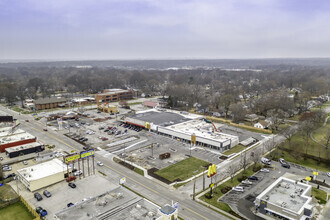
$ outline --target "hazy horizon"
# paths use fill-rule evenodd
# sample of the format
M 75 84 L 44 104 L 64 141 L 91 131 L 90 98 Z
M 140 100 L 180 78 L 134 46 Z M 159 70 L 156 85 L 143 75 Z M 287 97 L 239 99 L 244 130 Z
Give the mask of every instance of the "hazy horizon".
M 245 1 L 231 0 L 218 1 L 212 0 L 201 1 L 193 0 L 189 1 L 181 0 L 158 1 L 148 0 L 112 0 L 108 1 L 76 0 L 67 1 L 61 0 L 38 1 L 34 0 L 20 1 L 16 0 L 10 1 L 0 0 L 0 27 L 2 31 L 0 38 L 0 60 L 76 61 L 81 60 L 177 60 L 184 59 L 188 60 L 201 59 L 273 59 L 330 58 L 330 52 L 330 23 L 330 2 L 319 0 L 314 1 L 304 0 L 294 0 L 290 1 L 282 0 L 249 0 Z

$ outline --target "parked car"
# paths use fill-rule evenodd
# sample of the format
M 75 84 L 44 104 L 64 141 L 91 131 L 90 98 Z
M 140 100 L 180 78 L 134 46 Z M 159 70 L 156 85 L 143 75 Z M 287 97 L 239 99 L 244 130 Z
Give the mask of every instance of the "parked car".
M 250 180 L 257 181 L 258 179 L 259 178 L 255 176 L 251 176 L 247 178 Z
M 23 161 L 24 166 L 25 165 L 28 165 L 28 162 L 27 161 Z
M 99 127 L 99 130 L 103 130 L 105 128 L 103 127 Z
M 284 163 L 283 162 L 282 167 L 289 169 L 290 169 L 290 164 L 286 163 Z
M 48 129 L 46 128 L 44 128 L 43 131 L 48 131 Z
M 76 176 L 70 176 L 66 178 L 67 183 L 68 182 L 72 181 L 76 179 Z
M 12 173 L 7 175 L 3 178 L 6 179 L 11 177 L 15 177 L 17 175 L 14 173 Z
M 84 150 L 88 150 L 90 148 L 88 146 L 84 146 L 83 148 Z
M 0 157 L 0 161 L 4 160 L 3 159 L 3 157 Z
M 36 210 L 37 213 L 42 217 L 46 216 L 48 214 L 46 210 L 41 207 L 37 207 Z
M 51 197 L 51 193 L 49 191 L 45 190 L 43 193 L 47 198 Z
M 104 164 L 100 161 L 98 161 L 97 164 L 99 166 L 103 166 Z
M 76 188 L 76 185 L 73 183 L 68 183 L 68 187 L 69 186 L 72 188 Z
M 271 165 L 271 160 L 270 160 L 266 158 L 261 158 L 261 162 L 267 165 Z
M 38 199 L 37 200 L 37 201 L 41 201 L 43 199 L 41 195 L 41 193 L 40 195 L 37 191 L 35 194 L 34 192 L 34 198 Z
M 281 164 L 286 164 L 287 162 L 282 158 L 280 158 L 279 161 Z
M 328 171 L 327 176 L 330 177 L 330 172 L 329 173 Z
M 76 171 L 74 174 L 75 176 L 79 176 L 82 175 L 83 171 L 82 173 L 82 170 L 78 170 L 80 171 Z
M 11 166 L 5 166 L 4 168 L 3 166 L 3 171 L 11 171 L 12 170 Z
M 84 142 L 88 141 L 88 138 L 83 138 L 82 141 Z
M 259 171 L 264 172 L 268 172 L 266 173 L 270 172 L 269 169 L 263 168 Z
M 105 137 L 104 137 L 103 136 L 102 141 L 105 141 L 109 139 Z
M 67 207 L 70 207 L 75 205 L 71 202 L 67 204 Z
M 254 183 L 250 182 L 247 178 L 246 180 L 244 180 L 240 183 L 248 185 L 252 185 Z
M 241 186 L 235 186 L 237 187 L 233 187 L 232 190 L 235 191 L 240 192 L 244 192 L 244 188 Z
M 109 130 L 110 129 L 105 129 L 104 132 L 108 132 Z
M 24 121 L 29 122 L 29 120 L 26 120 Z

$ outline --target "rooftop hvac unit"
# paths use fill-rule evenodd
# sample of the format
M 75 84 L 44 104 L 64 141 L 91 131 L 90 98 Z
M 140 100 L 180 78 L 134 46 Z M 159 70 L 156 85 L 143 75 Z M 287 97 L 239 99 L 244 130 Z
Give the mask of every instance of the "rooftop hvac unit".
M 265 197 L 265 200 L 269 200 L 269 196 L 267 194 Z
M 149 211 L 151 212 L 148 212 L 148 216 L 151 217 L 154 215 L 153 212 Z

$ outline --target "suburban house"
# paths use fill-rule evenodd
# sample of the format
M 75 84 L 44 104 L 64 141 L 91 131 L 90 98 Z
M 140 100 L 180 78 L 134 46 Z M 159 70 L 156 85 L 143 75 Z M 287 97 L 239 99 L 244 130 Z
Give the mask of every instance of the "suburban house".
M 270 122 L 269 121 L 261 120 L 260 121 L 254 124 L 254 127 L 262 129 L 266 129 L 270 126 Z
M 245 121 L 251 122 L 251 123 L 259 120 L 259 117 L 255 114 L 249 114 L 245 115 Z

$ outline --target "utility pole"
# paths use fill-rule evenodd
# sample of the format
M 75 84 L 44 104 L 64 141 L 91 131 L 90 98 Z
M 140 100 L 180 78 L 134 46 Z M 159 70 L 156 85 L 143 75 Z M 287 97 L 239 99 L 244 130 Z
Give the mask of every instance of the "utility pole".
M 195 200 L 195 188 L 196 178 L 194 179 L 193 192 L 193 200 Z
M 205 173 L 203 171 L 203 190 L 205 190 Z

